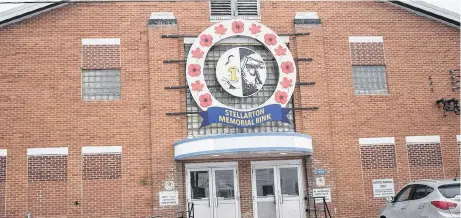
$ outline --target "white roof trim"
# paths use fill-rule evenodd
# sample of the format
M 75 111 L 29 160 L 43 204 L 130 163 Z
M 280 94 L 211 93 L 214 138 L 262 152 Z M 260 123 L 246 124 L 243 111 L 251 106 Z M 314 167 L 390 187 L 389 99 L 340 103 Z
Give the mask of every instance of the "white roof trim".
M 0 13 L 0 22 L 13 18 L 20 15 L 44 8 L 51 5 L 56 4 L 54 3 L 29 3 L 1 12 Z M 68 3 L 63 3 L 65 4 L 59 4 L 54 7 L 51 7 L 47 9 L 19 18 L 3 24 L 0 24 L 0 27 L 13 23 L 26 19 L 41 13 L 47 12 L 47 11 L 55 9 L 56 7 L 60 7 L 65 5 Z M 60 2 L 61 1 L 56 1 L 56 3 Z
M 28 148 L 27 151 L 27 155 L 30 156 L 49 155 L 68 155 L 68 148 L 66 147 L 54 147 L 52 148 Z
M 122 146 L 86 146 L 82 147 L 82 154 L 121 154 L 122 152 Z
M 259 43 L 257 40 L 250 38 L 245 37 L 241 38 L 233 37 L 235 38 L 230 37 L 232 38 L 227 38 L 220 41 L 216 43 L 216 45 L 225 44 L 252 44 Z M 193 44 L 196 38 L 194 37 L 185 37 L 184 40 L 184 44 Z M 289 37 L 287 36 L 279 36 L 282 42 L 283 42 L 286 44 L 290 43 L 289 42 Z
M 0 149 L 0 156 L 7 156 L 7 149 Z
M 440 143 L 440 136 L 438 135 L 435 135 L 431 136 L 407 136 L 406 139 L 406 143 L 409 144 L 419 144 L 436 143 Z
M 378 43 L 383 42 L 383 37 L 381 36 L 350 36 L 349 38 L 349 42 L 352 43 L 371 43 L 373 42 Z
M 410 0 L 412 1 L 406 0 L 401 0 L 401 2 L 418 8 L 444 17 L 450 19 L 460 22 L 460 14 L 442 8 L 437 6 L 423 1 L 417 0 Z
M 400 1 L 406 4 L 416 7 L 422 10 L 430 12 L 451 20 L 459 22 L 460 20 L 460 15 L 457 13 L 449 11 L 428 3 L 420 1 Z M 55 3 L 31 3 L 29 4 L 25 4 L 21 6 L 2 12 L 0 12 L 0 22 L 35 10 L 40 9 Z M 52 7 L 52 8 L 35 13 L 28 16 L 17 19 L 7 23 L 1 24 L 0 27 L 12 23 L 28 18 L 55 8 L 56 7 Z M 421 14 L 412 10 L 399 5 L 397 5 L 389 1 L 384 1 L 397 6 L 402 7 L 408 10 L 413 12 L 424 16 L 429 17 L 429 16 Z M 433 18 L 439 21 L 455 27 L 460 28 L 459 27 L 441 20 Z M 67 5 L 65 4 L 61 4 L 57 6 Z M 56 2 L 60 2 L 60 0 L 55 0 Z
M 391 144 L 395 144 L 395 138 L 393 137 L 381 137 L 377 138 L 359 138 L 359 143 L 361 146 L 364 145 L 380 145 Z
M 120 38 L 85 38 L 83 39 L 82 40 L 82 45 L 120 45 Z
M 426 2 L 413 0 L 409 1 L 410 0 L 401 0 L 398 2 L 401 2 L 424 11 L 432 13 L 445 18 L 453 21 L 460 22 L 460 14 L 447 10 Z M 396 4 L 391 1 L 386 0 L 383 2 L 386 2 L 392 4 L 392 5 L 400 7 L 408 11 L 430 19 L 432 19 L 445 24 L 455 27 L 459 29 L 459 26 L 445 21 L 429 15 L 413 10 L 407 7 Z

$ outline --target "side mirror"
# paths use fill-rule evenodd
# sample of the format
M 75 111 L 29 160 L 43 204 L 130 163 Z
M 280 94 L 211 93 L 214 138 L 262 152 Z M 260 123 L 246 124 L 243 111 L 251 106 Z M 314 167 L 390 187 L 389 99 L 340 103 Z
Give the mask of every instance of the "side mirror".
M 393 203 L 394 199 L 394 197 L 388 196 L 390 197 L 386 197 L 385 200 L 387 203 Z

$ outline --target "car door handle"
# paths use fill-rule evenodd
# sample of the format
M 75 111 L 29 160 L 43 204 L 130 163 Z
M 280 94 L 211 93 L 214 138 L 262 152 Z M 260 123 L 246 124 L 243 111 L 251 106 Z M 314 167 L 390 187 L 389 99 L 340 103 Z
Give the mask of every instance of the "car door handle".
M 424 207 L 424 205 L 420 205 L 419 204 L 418 209 L 423 209 Z

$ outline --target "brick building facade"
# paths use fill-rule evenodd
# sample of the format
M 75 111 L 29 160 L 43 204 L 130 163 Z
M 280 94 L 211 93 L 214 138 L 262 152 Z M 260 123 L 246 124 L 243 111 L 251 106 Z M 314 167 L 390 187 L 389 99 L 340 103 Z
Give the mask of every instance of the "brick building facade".
M 301 206 L 294 216 L 306 216 L 307 201 L 302 198 L 312 196 L 313 189 L 328 188 L 331 192 L 331 201 L 328 205 L 333 217 L 353 218 L 376 217 L 385 199 L 373 196 L 372 179 L 393 179 L 396 192 L 411 180 L 424 178 L 441 179 L 459 176 L 459 117 L 452 112 L 443 117 L 443 110 L 434 103 L 441 98 L 459 98 L 459 89 L 452 89 L 450 70 L 460 67 L 460 23 L 401 3 L 375 2 L 280 1 L 258 0 L 255 16 L 237 17 L 260 22 L 279 34 L 295 58 L 298 77 L 291 103 L 290 125 L 274 122 L 263 126 L 239 129 L 220 124 L 200 129 L 198 109 L 187 86 L 185 61 L 193 40 L 206 28 L 227 16 L 218 16 L 211 10 L 218 8 L 205 1 L 170 1 L 42 4 L 26 13 L 2 19 L 0 32 L 0 217 L 92 217 L 144 217 L 159 215 L 186 209 L 186 203 L 194 200 L 194 195 L 203 195 L 196 205 L 205 202 L 218 208 L 219 200 L 234 199 L 228 217 L 258 217 L 254 212 L 259 202 L 258 176 L 271 175 L 264 180 L 263 196 L 288 202 L 297 196 Z M 312 144 L 310 152 L 295 152 L 267 149 L 268 154 L 248 151 L 197 155 L 183 159 L 175 155 L 178 145 L 209 140 L 219 143 L 221 134 L 230 135 L 232 140 L 265 143 L 250 137 L 279 140 L 283 137 L 294 141 L 309 138 Z M 258 42 L 231 40 L 218 45 L 206 58 L 217 58 L 233 46 L 249 46 L 265 58 L 273 59 Z M 179 205 L 160 206 L 159 193 L 165 191 L 165 182 L 172 182 L 179 195 Z M 211 193 L 212 182 L 221 187 L 221 180 L 213 180 L 221 173 L 222 183 L 232 187 L 233 192 L 220 199 Z M 295 182 L 296 186 L 269 185 L 272 175 L 281 182 Z M 190 191 L 192 179 L 198 184 L 199 178 L 211 184 Z M 208 215 L 196 210 L 196 217 L 217 217 L 221 210 L 215 209 Z M 280 178 L 295 173 L 300 182 Z M 278 74 L 277 70 L 267 61 L 268 73 Z M 273 211 L 277 216 L 286 209 L 281 206 Z M 325 185 L 315 184 L 319 177 L 324 177 Z M 235 18 L 234 11 L 241 6 L 232 6 L 231 18 Z M 265 216 L 261 208 L 259 217 Z

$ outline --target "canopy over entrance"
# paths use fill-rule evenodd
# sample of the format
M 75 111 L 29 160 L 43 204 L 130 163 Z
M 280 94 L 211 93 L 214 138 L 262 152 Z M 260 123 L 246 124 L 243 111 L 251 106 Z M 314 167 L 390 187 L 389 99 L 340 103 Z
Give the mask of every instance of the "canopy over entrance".
M 215 158 L 219 159 L 224 158 L 261 157 L 292 156 L 308 155 L 312 154 L 312 138 L 308 135 L 296 133 L 286 133 L 250 133 L 240 134 L 218 135 L 183 140 L 179 141 L 174 144 L 175 160 L 204 159 L 210 159 Z

